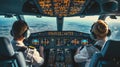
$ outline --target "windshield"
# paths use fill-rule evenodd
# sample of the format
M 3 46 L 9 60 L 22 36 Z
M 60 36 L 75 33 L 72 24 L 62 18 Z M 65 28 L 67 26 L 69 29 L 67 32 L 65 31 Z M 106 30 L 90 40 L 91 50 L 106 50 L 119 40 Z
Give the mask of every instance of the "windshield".
M 77 17 L 68 17 L 64 18 L 64 21 L 63 30 L 69 30 L 70 32 L 70 30 L 82 32 L 86 33 L 90 33 L 90 29 L 92 24 L 97 21 L 98 17 L 99 16 L 87 16 L 83 18 L 80 18 L 79 16 Z
M 77 17 L 66 17 L 64 18 L 63 31 L 77 31 L 82 32 L 89 33 L 89 30 L 93 22 L 95 22 L 98 18 L 98 16 L 89 16 L 84 18 L 80 18 L 79 16 Z M 32 16 L 25 16 L 26 23 L 27 21 L 29 26 L 30 26 L 32 32 L 48 31 L 57 31 L 57 27 L 56 18 L 54 17 L 44 17 L 38 18 L 35 16 L 30 17 Z
M 90 29 L 92 24 L 96 21 L 97 21 L 97 20 L 99 16 L 89 16 L 82 18 L 81 19 L 78 15 L 78 17 L 66 17 L 64 18 L 63 31 L 75 31 L 87 33 L 90 33 Z M 28 16 L 24 16 L 25 20 L 28 24 L 30 28 L 30 30 L 32 33 L 36 32 L 47 31 L 57 31 L 57 29 L 56 18 L 54 17 L 43 17 L 39 18 L 35 16 L 30 16 L 26 15 Z M 13 22 L 17 20 L 15 16 L 10 18 L 5 18 L 4 16 L 0 16 L 0 36 L 2 36 L 11 37 L 10 32 Z M 106 23 L 107 22 L 109 26 L 112 31 L 112 32 L 117 31 L 119 31 L 120 29 L 120 25 L 119 27 L 120 23 L 120 17 L 116 17 L 119 19 L 110 19 L 108 16 L 106 19 Z M 112 35 L 112 39 L 113 37 L 115 38 L 117 37 L 113 36 Z

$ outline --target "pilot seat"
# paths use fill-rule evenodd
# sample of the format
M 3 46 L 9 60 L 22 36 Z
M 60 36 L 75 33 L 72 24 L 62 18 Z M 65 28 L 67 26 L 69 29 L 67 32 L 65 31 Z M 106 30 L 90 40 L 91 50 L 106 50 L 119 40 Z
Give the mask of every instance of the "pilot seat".
M 8 38 L 4 37 L 0 37 L 0 67 L 26 67 L 26 65 L 24 57 L 22 52 L 15 52 Z
M 100 51 L 102 52 L 96 53 L 94 54 L 91 60 L 90 65 L 89 67 L 120 67 L 120 41 L 108 40 L 105 44 L 104 48 Z

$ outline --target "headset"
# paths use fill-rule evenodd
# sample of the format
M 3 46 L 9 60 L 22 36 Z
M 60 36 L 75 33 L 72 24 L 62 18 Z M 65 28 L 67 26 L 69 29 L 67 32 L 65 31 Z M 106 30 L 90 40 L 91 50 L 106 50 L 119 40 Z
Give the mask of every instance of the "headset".
M 93 30 L 93 26 L 97 23 L 94 23 L 91 27 L 90 33 L 91 31 L 90 37 L 93 39 L 97 39 L 97 35 L 91 30 Z M 111 31 L 108 27 L 108 31 L 107 36 L 109 37 L 111 35 Z M 98 30 L 100 33 L 99 29 Z
M 26 22 L 22 21 L 22 23 L 26 23 L 24 24 L 28 27 L 27 30 L 26 30 L 20 35 L 19 36 L 23 35 L 22 36 L 26 39 L 29 38 L 30 34 L 31 34 L 28 26 Z M 11 36 L 15 36 L 16 32 L 15 34 L 14 28 L 13 26 L 10 32 Z M 18 22 L 22 20 L 20 20 L 16 23 L 20 23 Z

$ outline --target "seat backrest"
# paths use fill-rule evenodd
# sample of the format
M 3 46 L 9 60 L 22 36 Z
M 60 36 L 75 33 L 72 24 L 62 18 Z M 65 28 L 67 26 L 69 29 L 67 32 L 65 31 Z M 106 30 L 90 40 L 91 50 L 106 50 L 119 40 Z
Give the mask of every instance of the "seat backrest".
M 26 65 L 24 57 L 22 53 L 20 52 L 14 52 L 14 50 L 8 38 L 4 37 L 0 37 L 0 67 L 26 67 Z
M 120 41 L 118 41 L 108 40 L 105 45 L 101 52 L 103 57 L 107 59 L 110 59 L 114 57 L 120 57 L 120 52 L 119 54 L 120 48 Z
M 101 51 L 101 53 L 103 57 L 103 62 L 102 62 L 103 64 L 102 65 L 104 65 L 104 67 L 106 67 L 107 66 L 108 67 L 108 66 L 120 67 L 120 53 L 119 53 L 120 52 L 120 41 L 109 40 L 106 43 L 102 51 Z M 103 62 L 105 62 L 103 63 Z M 104 64 L 105 63 L 105 64 Z
M 91 62 L 90 67 L 120 67 L 120 52 L 119 54 L 120 50 L 120 41 L 118 41 L 108 40 L 105 44 L 104 48 L 103 48 L 99 54 L 97 53 L 93 56 Z

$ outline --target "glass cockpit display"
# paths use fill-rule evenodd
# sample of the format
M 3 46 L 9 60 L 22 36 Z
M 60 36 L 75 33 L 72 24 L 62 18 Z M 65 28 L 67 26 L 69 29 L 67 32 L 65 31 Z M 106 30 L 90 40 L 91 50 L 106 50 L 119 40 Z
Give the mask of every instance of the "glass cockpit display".
M 43 39 L 41 39 L 41 45 L 46 46 L 49 44 L 49 40 L 45 38 Z
M 84 45 L 88 44 L 88 40 L 86 39 L 82 39 L 81 42 L 82 45 Z
M 32 39 L 32 44 L 35 45 L 39 45 L 40 43 L 39 44 L 39 39 Z
M 79 44 L 79 40 L 78 39 L 74 39 L 70 42 L 74 45 L 78 45 Z

